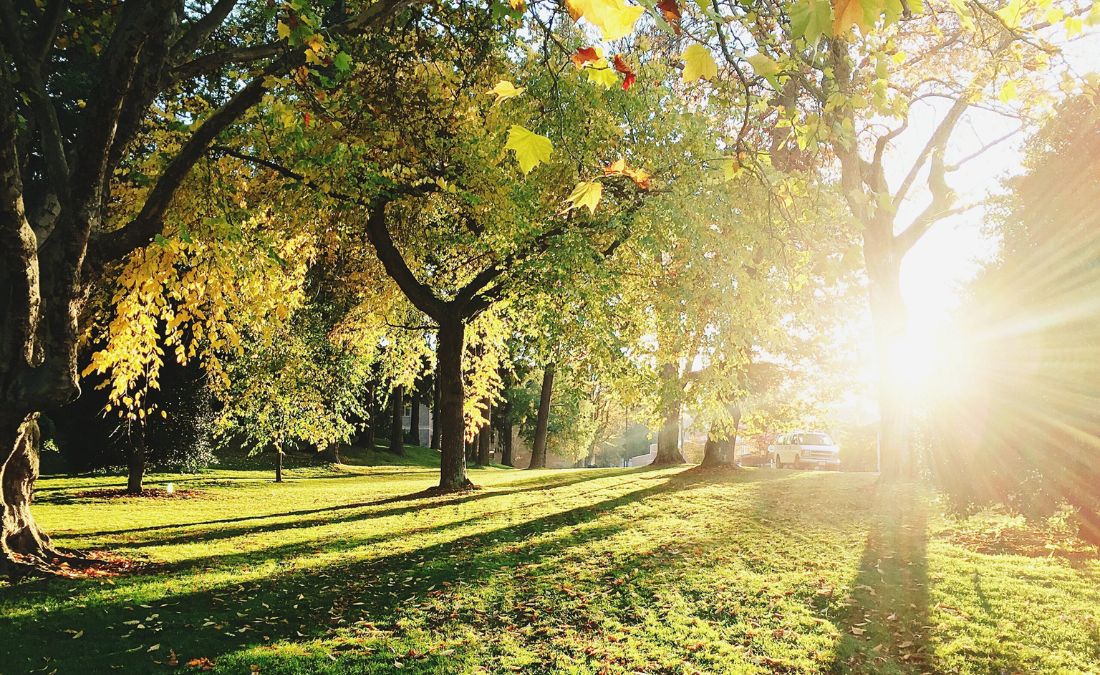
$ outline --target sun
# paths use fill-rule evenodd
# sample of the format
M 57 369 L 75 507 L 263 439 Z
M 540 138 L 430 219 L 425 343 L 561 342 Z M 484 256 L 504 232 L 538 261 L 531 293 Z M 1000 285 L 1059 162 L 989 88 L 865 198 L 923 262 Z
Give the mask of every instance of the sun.
M 932 335 L 909 330 L 889 346 L 887 362 L 888 372 L 888 379 L 892 386 L 899 388 L 903 393 L 907 391 L 914 392 L 926 389 L 933 379 L 934 371 L 938 369 L 941 361 L 940 347 Z

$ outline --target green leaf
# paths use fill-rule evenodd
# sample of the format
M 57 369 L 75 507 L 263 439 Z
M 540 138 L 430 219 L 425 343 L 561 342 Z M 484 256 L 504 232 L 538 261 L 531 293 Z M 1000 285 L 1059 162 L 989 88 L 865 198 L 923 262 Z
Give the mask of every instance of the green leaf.
M 817 42 L 822 35 L 829 33 L 832 21 L 832 9 L 829 0 L 799 0 L 791 10 L 791 28 L 795 37 L 802 37 L 812 44 Z
M 342 51 L 337 53 L 333 57 L 333 64 L 340 72 L 346 72 L 351 68 L 352 59 L 350 55 Z

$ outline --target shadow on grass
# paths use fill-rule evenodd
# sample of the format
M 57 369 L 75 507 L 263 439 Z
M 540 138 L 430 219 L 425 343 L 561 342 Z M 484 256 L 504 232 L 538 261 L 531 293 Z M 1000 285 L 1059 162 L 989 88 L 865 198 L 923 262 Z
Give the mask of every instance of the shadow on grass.
M 111 667 L 128 672 L 147 672 L 172 649 L 182 662 L 194 657 L 220 658 L 245 648 L 261 646 L 284 639 L 300 643 L 332 634 L 332 630 L 360 624 L 370 631 L 395 629 L 400 619 L 400 608 L 413 599 L 423 599 L 434 589 L 481 582 L 502 569 L 510 569 L 613 534 L 622 526 L 585 525 L 616 509 L 657 494 L 689 490 L 706 479 L 675 474 L 658 483 L 548 516 L 392 555 L 293 571 L 205 590 L 179 593 L 153 588 L 161 597 L 132 599 L 156 579 L 146 575 L 120 579 L 110 595 L 95 597 L 105 582 L 34 582 L 0 589 L 0 606 L 6 615 L 0 622 L 0 634 L 21 636 L 19 640 L 3 640 L 0 661 L 20 672 L 45 666 L 62 672 L 108 672 Z M 394 653 L 363 653 L 363 671 L 392 664 Z M 13 615 L 12 608 L 53 606 L 52 610 Z M 92 600 L 69 604 L 69 597 L 91 590 Z M 363 544 L 359 542 L 339 541 L 337 549 Z M 170 589 L 178 583 L 169 578 L 161 589 Z M 263 557 L 277 557 L 279 552 L 268 550 Z M 309 543 L 314 548 L 325 548 L 325 543 Z M 80 630 L 80 640 L 71 639 Z
M 207 535 L 219 535 L 212 538 L 226 538 L 261 532 L 347 521 L 368 517 L 382 517 L 400 515 L 411 512 L 461 504 L 491 497 L 569 486 L 582 482 L 624 474 L 631 471 L 602 471 L 598 470 L 564 476 L 543 476 L 510 483 L 508 488 L 501 489 L 489 488 L 434 498 L 431 502 L 383 510 L 352 514 L 339 520 L 322 517 L 312 519 L 250 527 L 224 528 L 174 537 L 151 538 L 146 541 L 116 545 L 133 547 L 188 542 L 208 539 Z M 85 532 L 79 534 L 84 537 L 108 536 L 240 523 L 271 519 L 335 513 L 352 510 L 366 510 L 376 506 L 429 499 L 423 490 L 410 494 L 393 496 L 375 500 L 291 511 L 208 520 Z
M 875 496 L 875 509 L 856 579 L 849 593 L 851 601 L 836 623 L 842 634 L 836 649 L 837 655 L 832 668 L 833 672 L 884 673 L 934 670 L 929 639 L 929 608 L 926 516 L 925 507 L 914 485 L 878 485 Z

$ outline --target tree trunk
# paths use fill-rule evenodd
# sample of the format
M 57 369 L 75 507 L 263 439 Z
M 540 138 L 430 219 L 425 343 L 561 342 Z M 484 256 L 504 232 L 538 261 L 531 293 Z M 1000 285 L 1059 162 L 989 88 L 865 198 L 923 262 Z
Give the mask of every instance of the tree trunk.
M 891 240 L 878 241 L 868 230 L 864 242 L 866 263 L 869 281 L 870 302 L 878 362 L 879 440 L 881 475 L 888 480 L 904 480 L 915 476 L 915 464 L 912 457 L 910 415 L 902 381 L 897 377 L 894 351 L 904 337 L 907 326 L 907 317 L 900 286 L 900 260 L 894 253 Z
M 143 489 L 143 479 L 146 466 L 146 451 L 143 431 L 139 431 L 138 435 L 132 437 L 128 453 L 128 465 L 127 494 L 141 495 Z
M 500 463 L 506 466 L 513 466 L 513 427 L 511 421 L 511 413 L 510 404 L 506 398 L 498 409 L 500 449 L 501 449 Z
M 703 466 L 733 466 L 736 462 L 736 437 L 741 415 L 740 408 L 737 404 L 730 406 L 731 424 L 731 429 L 724 433 L 708 433 L 708 438 L 704 449 Z
M 418 387 L 414 386 L 409 397 L 410 409 L 410 424 L 408 432 L 408 438 L 410 443 L 416 446 L 420 446 L 421 442 L 420 433 L 420 399 Z
M 545 468 L 547 463 L 547 452 L 546 448 L 548 425 L 553 385 L 555 364 L 551 361 L 545 367 L 542 385 L 531 457 L 529 469 Z
M 0 488 L 3 498 L 0 504 L 0 575 L 15 578 L 49 567 L 54 559 L 65 555 L 52 545 L 49 537 L 40 529 L 31 513 L 34 484 L 38 476 L 39 431 L 36 413 L 21 420 L 4 419 L 0 425 L 0 439 L 3 461 L 0 465 Z
M 441 436 L 440 431 L 441 427 L 440 420 L 440 382 L 437 368 L 437 373 L 433 379 L 432 396 L 432 408 L 430 418 L 430 445 L 431 449 L 439 450 L 441 448 L 440 441 Z
M 404 433 L 402 421 L 403 413 L 403 390 L 399 387 L 395 387 L 390 394 L 390 401 L 391 421 L 390 436 L 388 449 L 392 454 L 399 455 L 404 455 Z
M 676 364 L 666 364 L 661 368 L 662 390 L 662 404 L 661 409 L 663 421 L 658 433 L 657 450 L 653 465 L 671 465 L 687 463 L 680 448 L 681 399 L 682 391 L 679 385 Z
M 438 372 L 440 392 L 440 413 L 439 417 L 441 456 L 441 471 L 439 487 L 443 490 L 457 490 L 473 487 L 466 474 L 466 461 L 464 451 L 464 428 L 463 405 L 464 394 L 462 364 L 464 345 L 464 326 L 461 320 L 449 319 L 439 322 L 437 356 L 439 365 Z
M 281 446 L 277 446 L 275 450 L 275 483 L 283 483 L 283 464 L 284 454 Z
M 340 453 L 340 443 L 331 443 L 326 450 L 326 458 L 329 462 L 337 464 L 342 463 L 342 459 Z
M 483 467 L 491 465 L 491 445 L 492 429 L 491 420 L 492 406 L 486 399 L 485 403 L 486 411 L 486 422 L 479 432 L 478 437 L 478 465 Z
M 366 405 L 367 423 L 363 436 L 363 443 L 367 449 L 373 450 L 376 442 L 377 416 L 376 404 L 374 398 L 374 387 L 372 386 L 369 394 L 369 398 Z

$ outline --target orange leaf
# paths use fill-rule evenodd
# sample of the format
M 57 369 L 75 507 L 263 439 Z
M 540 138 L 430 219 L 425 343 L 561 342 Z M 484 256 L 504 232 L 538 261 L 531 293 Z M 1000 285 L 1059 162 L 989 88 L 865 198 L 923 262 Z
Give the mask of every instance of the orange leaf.
M 650 175 L 645 170 L 628 168 L 624 173 L 627 176 L 641 189 L 648 190 L 651 186 Z
M 204 671 L 210 671 L 214 669 L 215 665 L 213 661 L 206 657 L 199 657 L 189 660 L 186 665 L 189 667 L 198 668 Z
M 680 25 L 682 15 L 677 0 L 662 0 L 656 6 L 661 12 L 664 19 L 673 27 L 674 32 L 678 37 L 681 33 Z
M 624 91 L 628 90 L 636 80 L 635 73 L 620 55 L 616 54 L 613 58 L 613 66 L 616 71 L 625 75 L 622 87 Z
M 853 25 L 857 26 L 861 31 L 866 32 L 870 27 L 866 20 L 861 0 L 833 0 L 834 13 L 833 34 L 837 36 L 841 36 L 847 33 Z
M 585 63 L 598 61 L 599 57 L 594 47 L 585 47 L 577 50 L 571 57 L 572 61 L 578 69 L 583 67 Z
M 647 190 L 651 188 L 651 177 L 649 173 L 642 169 L 628 167 L 623 157 L 604 167 L 603 172 L 605 176 L 620 175 L 630 178 L 640 189 Z

